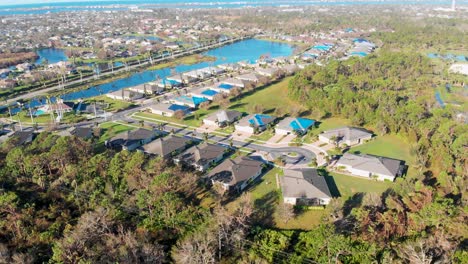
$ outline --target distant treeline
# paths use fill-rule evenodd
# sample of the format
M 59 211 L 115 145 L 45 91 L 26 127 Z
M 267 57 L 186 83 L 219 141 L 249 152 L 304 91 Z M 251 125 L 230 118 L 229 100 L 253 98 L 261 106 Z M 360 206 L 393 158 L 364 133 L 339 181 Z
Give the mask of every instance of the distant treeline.
M 0 53 L 0 68 L 4 68 L 16 65 L 28 61 L 32 61 L 36 60 L 39 56 L 36 53 L 32 52 L 21 52 L 19 53 Z

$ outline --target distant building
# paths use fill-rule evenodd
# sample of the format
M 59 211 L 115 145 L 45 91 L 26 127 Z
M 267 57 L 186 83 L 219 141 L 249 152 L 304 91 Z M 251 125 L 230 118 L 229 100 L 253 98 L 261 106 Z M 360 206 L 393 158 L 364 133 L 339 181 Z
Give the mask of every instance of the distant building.
M 351 127 L 344 127 L 325 131 L 319 135 L 319 140 L 322 142 L 335 144 L 335 140 L 339 144 L 345 144 L 349 146 L 356 145 L 364 142 L 371 139 L 373 135 L 373 133 L 361 128 Z
M 144 94 L 137 92 L 132 91 L 124 89 L 125 90 L 121 90 L 113 92 L 106 94 L 106 96 L 113 99 L 127 101 L 131 101 L 143 98 Z
M 284 203 L 295 205 L 327 205 L 330 201 L 332 197 L 326 181 L 324 177 L 319 175 L 316 169 L 308 168 L 309 169 L 288 170 L 284 170 L 284 176 L 280 177 L 280 182 Z
M 381 181 L 387 180 L 392 181 L 397 177 L 402 175 L 404 171 L 405 167 L 405 162 L 400 160 L 377 156 L 372 155 L 360 154 L 354 154 L 346 153 L 336 162 L 335 167 L 340 170 L 345 170 L 353 175 L 369 178 L 375 178 Z
M 128 90 L 142 94 L 148 94 L 146 95 L 156 94 L 160 94 L 164 92 L 165 88 L 160 86 L 156 83 L 152 82 L 148 83 L 147 83 L 140 85 L 135 86 L 128 88 Z
M 30 143 L 34 140 L 35 136 L 34 132 L 32 131 L 15 131 L 8 135 L 8 140 L 11 144 L 12 142 L 14 146 L 18 146 Z

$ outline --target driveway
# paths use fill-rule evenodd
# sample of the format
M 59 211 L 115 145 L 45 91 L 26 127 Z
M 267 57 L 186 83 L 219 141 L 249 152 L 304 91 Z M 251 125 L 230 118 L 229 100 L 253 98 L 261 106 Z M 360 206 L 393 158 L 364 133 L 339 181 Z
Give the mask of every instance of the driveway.
M 282 139 L 284 135 L 275 134 L 275 135 L 268 140 L 267 143 L 273 144 L 277 143 L 280 139 Z
M 288 144 L 289 143 L 297 137 L 295 134 L 290 134 L 288 135 L 282 139 L 281 140 L 279 143 L 284 143 Z
M 195 130 L 200 133 L 211 133 L 215 131 L 215 130 L 219 128 L 218 127 L 210 125 L 204 124 Z

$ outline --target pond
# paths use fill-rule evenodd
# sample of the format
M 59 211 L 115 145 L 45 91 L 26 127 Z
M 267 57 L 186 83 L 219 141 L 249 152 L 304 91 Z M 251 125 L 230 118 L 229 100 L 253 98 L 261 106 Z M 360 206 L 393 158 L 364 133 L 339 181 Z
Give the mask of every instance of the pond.
M 36 52 L 39 57 L 37 61 L 34 63 L 38 64 L 42 64 L 46 59 L 48 63 L 48 64 L 52 64 L 57 63 L 61 61 L 68 61 L 68 57 L 65 54 L 64 50 L 60 49 L 52 48 L 48 48 L 44 49 L 41 49 Z
M 178 65 L 173 69 L 179 73 L 200 69 L 206 67 L 229 63 L 234 63 L 242 61 L 246 61 L 253 62 L 263 55 L 268 55 L 272 58 L 290 56 L 293 52 L 293 47 L 287 44 L 255 39 L 248 39 L 211 50 L 204 53 L 206 55 L 215 57 L 217 59 L 212 62 L 203 62 L 191 65 Z M 164 78 L 171 75 L 171 68 L 165 68 L 157 70 L 148 70 L 135 73 L 131 76 L 100 85 L 91 87 L 87 89 L 64 94 L 59 97 L 67 101 L 87 98 L 97 96 L 121 89 L 138 85 L 153 81 L 159 78 Z M 39 100 L 38 99 L 30 101 L 31 107 L 36 107 L 45 103 L 44 97 Z

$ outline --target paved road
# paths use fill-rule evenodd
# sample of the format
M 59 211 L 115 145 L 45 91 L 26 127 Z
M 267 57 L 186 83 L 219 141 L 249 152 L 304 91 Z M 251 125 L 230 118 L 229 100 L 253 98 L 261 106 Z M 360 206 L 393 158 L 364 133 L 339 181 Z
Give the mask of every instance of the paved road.
M 245 142 L 236 140 L 232 140 L 232 146 L 239 148 L 246 148 L 270 154 L 271 158 L 274 159 L 278 157 L 283 157 L 287 164 L 306 165 L 310 163 L 312 159 L 316 157 L 315 153 L 309 150 L 303 148 L 297 147 L 270 147 L 249 142 Z M 195 131 L 192 129 L 183 128 L 174 126 L 168 124 L 163 126 L 163 130 L 169 133 L 173 132 L 177 134 L 181 134 L 186 137 L 199 139 L 203 139 L 203 133 Z M 226 136 L 220 136 L 211 134 L 207 137 L 210 140 L 226 146 L 230 146 L 230 135 Z M 126 121 L 134 122 L 138 122 L 132 118 L 126 117 Z M 296 153 L 296 157 L 288 156 L 289 153 Z M 159 128 L 159 126 L 153 123 L 155 128 Z M 152 122 L 146 121 L 148 123 Z
M 222 46 L 227 44 L 236 42 L 251 37 L 241 37 L 232 40 L 228 40 L 188 50 L 174 53 L 171 55 L 164 56 L 160 56 L 152 60 L 153 64 L 165 61 L 169 58 L 176 58 L 181 57 L 193 54 L 202 51 Z M 11 98 L 6 100 L 6 104 L 8 104 L 21 100 L 31 99 L 52 91 L 63 89 L 63 86 L 55 86 L 31 92 Z M 146 60 L 141 60 L 139 64 L 132 65 L 127 67 L 124 67 L 100 74 L 99 77 L 100 78 L 117 73 L 134 69 L 151 63 L 149 59 L 144 59 Z M 93 76 L 86 77 L 81 80 L 72 81 L 65 84 L 67 86 L 78 84 L 96 78 L 96 75 L 91 75 Z

